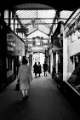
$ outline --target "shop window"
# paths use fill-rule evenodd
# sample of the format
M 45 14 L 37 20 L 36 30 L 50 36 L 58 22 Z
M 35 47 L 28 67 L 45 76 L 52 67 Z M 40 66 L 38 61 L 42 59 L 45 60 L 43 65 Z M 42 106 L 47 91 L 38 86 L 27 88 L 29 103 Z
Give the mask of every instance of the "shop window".
M 63 56 L 61 55 L 59 55 L 58 66 L 58 71 L 61 73 L 63 73 Z
M 8 58 L 6 58 L 6 68 L 8 71 Z
M 80 63 L 80 55 L 74 55 L 76 56 L 71 56 L 70 58 L 73 64 L 75 64 L 75 68 L 73 69 L 76 69 L 76 66 L 77 68 Z
M 78 54 L 76 55 L 71 57 L 72 62 L 74 62 L 75 66 L 74 72 L 73 70 L 71 77 L 68 79 L 68 81 L 80 94 L 80 54 Z
M 80 55 L 76 55 L 75 58 L 75 68 L 79 65 L 80 61 Z
M 12 70 L 12 59 L 9 59 L 9 69 Z
M 8 26 L 9 18 L 9 10 L 5 10 L 4 13 L 4 20 Z
M 7 70 L 12 70 L 12 59 L 11 58 L 7 58 L 6 61 L 6 66 Z

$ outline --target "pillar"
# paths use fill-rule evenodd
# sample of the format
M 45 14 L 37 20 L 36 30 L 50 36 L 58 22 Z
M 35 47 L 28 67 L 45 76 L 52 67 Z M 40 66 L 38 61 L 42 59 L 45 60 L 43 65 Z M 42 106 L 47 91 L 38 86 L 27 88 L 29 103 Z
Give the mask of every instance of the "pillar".
M 56 50 L 56 75 L 58 72 L 58 52 Z
M 64 30 L 63 35 L 63 81 L 67 81 L 68 74 L 67 76 L 68 72 L 68 51 L 67 53 L 68 49 L 68 42 L 67 38 L 65 34 L 66 34 Z

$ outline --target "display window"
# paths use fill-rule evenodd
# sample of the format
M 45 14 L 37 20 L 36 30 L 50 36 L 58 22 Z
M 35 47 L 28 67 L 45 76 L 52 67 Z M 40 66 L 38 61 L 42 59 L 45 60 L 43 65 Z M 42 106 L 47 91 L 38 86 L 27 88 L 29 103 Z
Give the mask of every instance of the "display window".
M 12 70 L 12 59 L 8 58 L 7 63 L 7 68 L 8 70 Z
M 10 57 L 9 59 L 7 56 L 6 61 L 6 66 L 7 74 L 7 78 L 8 78 L 13 75 L 13 59 Z
M 70 78 L 69 77 L 68 81 L 80 94 L 80 53 L 76 55 L 71 57 L 72 61 L 73 63 L 74 61 L 75 67 Z
M 63 56 L 61 55 L 59 55 L 58 65 L 58 69 L 59 73 L 61 73 L 62 75 L 63 71 Z

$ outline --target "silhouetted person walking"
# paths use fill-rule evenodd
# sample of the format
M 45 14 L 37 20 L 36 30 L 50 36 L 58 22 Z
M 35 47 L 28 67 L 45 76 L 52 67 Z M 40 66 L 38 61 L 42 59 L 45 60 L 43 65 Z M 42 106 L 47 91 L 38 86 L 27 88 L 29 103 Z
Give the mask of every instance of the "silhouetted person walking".
M 39 61 L 38 64 L 38 72 L 40 78 L 41 70 L 41 65 Z
M 37 76 L 38 70 L 38 66 L 36 61 L 34 65 L 33 65 L 35 76 L 36 78 Z
M 44 77 L 46 75 L 47 77 L 48 66 L 46 62 L 45 61 L 43 65 Z

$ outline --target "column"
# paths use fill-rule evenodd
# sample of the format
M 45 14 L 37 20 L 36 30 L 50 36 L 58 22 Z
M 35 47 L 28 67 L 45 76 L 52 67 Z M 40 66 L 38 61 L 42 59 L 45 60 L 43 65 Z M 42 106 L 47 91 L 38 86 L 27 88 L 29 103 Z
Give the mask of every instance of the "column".
M 65 37 L 65 30 L 63 33 L 63 81 L 67 81 L 67 78 L 68 74 L 67 76 L 68 72 L 68 56 L 67 49 L 68 51 L 68 46 L 67 41 L 68 43 L 67 37 Z
M 58 52 L 56 50 L 56 74 L 58 74 Z

